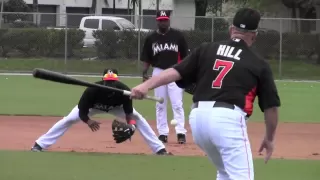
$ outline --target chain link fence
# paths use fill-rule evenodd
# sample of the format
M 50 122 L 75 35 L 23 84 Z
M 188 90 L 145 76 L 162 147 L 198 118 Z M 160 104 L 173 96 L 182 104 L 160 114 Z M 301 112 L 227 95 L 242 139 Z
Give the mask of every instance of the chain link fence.
M 97 16 L 91 17 L 87 14 L 58 14 L 6 13 L 2 13 L 2 21 L 0 31 L 0 72 L 30 72 L 35 68 L 44 68 L 70 74 L 100 74 L 107 67 L 118 68 L 121 75 L 140 75 L 142 64 L 139 60 L 146 35 L 156 28 L 155 20 L 151 20 L 155 16 L 130 16 L 122 15 L 118 18 L 111 15 Z M 266 18 L 261 20 L 258 36 L 252 48 L 271 64 L 275 77 L 279 79 L 297 79 L 320 80 L 320 40 L 319 36 L 320 26 L 320 20 L 284 19 L 276 19 Z M 212 17 L 177 17 L 173 16 L 171 20 L 171 26 L 181 30 L 185 35 L 190 51 L 204 42 L 214 42 L 228 39 L 228 28 L 232 21 L 232 18 Z

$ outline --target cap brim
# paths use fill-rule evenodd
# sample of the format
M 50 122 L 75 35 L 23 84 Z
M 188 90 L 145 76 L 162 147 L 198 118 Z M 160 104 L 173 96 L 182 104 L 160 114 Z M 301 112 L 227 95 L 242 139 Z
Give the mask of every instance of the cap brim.
M 103 80 L 108 81 L 113 81 L 111 80 L 115 81 L 120 80 L 118 78 L 110 77 L 106 77 L 108 78 L 103 78 Z
M 251 30 L 245 29 L 238 27 L 237 26 L 233 24 L 233 27 L 237 29 L 236 30 L 243 32 L 257 32 L 258 30 L 259 29 Z
M 169 17 L 159 17 L 157 18 L 155 19 L 157 20 L 169 20 Z

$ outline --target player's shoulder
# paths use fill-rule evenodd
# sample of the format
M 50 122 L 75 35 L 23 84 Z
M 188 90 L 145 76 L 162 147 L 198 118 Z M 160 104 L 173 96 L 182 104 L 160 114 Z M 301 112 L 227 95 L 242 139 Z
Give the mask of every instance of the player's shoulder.
M 157 36 L 157 34 L 156 30 L 152 30 L 154 31 L 147 32 L 146 37 L 146 39 L 150 39 L 156 36 Z
M 116 81 L 115 84 L 116 87 L 123 90 L 127 90 L 130 91 L 131 89 L 124 83 L 120 81 Z
M 218 47 L 219 46 L 219 42 L 204 42 L 200 44 L 198 48 L 200 52 L 201 50 L 202 52 L 208 50 L 212 51 L 213 49 Z
M 95 91 L 100 89 L 96 87 L 95 87 L 88 87 L 87 90 L 91 91 Z M 96 84 L 103 85 L 103 83 L 104 85 L 103 80 L 99 80 L 101 81 L 97 81 L 93 83 Z
M 178 29 L 172 28 L 170 28 L 171 33 L 176 36 L 179 37 L 184 37 L 185 33 L 184 35 L 184 32 Z
M 175 28 L 170 28 L 170 31 L 174 33 L 181 34 L 182 34 L 182 31 L 179 30 Z

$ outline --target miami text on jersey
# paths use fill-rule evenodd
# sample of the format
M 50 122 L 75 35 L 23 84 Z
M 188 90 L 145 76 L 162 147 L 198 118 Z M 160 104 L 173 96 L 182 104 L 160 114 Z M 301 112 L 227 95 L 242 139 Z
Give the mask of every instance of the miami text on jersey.
M 178 52 L 178 45 L 173 43 L 166 43 L 162 44 L 154 43 L 152 44 L 153 56 L 159 53 L 159 52 L 166 51 L 171 51 Z

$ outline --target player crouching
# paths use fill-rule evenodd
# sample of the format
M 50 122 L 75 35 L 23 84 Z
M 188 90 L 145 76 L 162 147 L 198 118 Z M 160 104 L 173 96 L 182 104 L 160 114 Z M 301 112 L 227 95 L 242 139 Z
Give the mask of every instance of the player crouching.
M 88 125 L 88 126 L 93 132 L 100 129 L 100 123 L 89 118 L 97 114 L 107 113 L 122 119 L 126 119 L 127 123 L 121 122 L 117 120 L 113 120 L 112 126 L 113 136 L 116 143 L 121 143 L 131 138 L 133 135 L 136 129 L 139 130 L 142 136 L 153 152 L 158 155 L 173 155 L 167 152 L 163 143 L 158 138 L 148 123 L 133 107 L 133 103 L 129 96 L 126 96 L 119 92 L 93 87 L 88 87 L 83 93 L 78 104 L 73 109 L 69 114 L 55 124 L 49 131 L 38 138 L 31 150 L 36 152 L 40 152 L 44 149 L 46 149 L 52 145 L 75 123 L 81 120 Z M 116 88 L 130 91 L 130 88 L 126 85 L 118 80 L 118 71 L 114 69 L 105 69 L 103 75 L 104 75 L 102 80 L 95 83 Z

